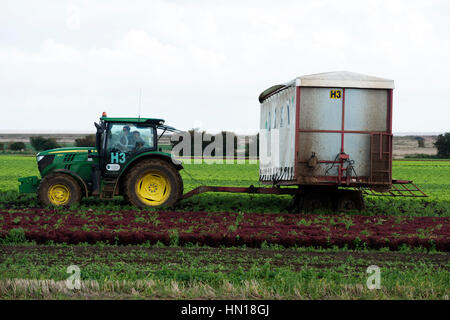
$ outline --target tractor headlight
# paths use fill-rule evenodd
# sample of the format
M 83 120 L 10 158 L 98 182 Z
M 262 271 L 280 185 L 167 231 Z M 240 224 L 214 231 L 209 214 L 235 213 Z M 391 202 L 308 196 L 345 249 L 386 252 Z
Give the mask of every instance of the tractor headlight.
M 44 155 L 40 156 L 37 156 L 37 162 L 39 171 L 42 173 L 43 170 L 53 162 L 55 155 Z

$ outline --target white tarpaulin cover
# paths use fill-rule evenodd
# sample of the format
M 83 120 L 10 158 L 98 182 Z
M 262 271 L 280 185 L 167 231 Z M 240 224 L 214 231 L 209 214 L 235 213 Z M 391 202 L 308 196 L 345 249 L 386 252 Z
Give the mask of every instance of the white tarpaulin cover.
M 260 180 L 265 181 L 281 181 L 292 180 L 294 175 L 295 149 L 295 114 L 295 105 L 296 101 L 295 92 L 295 87 L 287 87 L 287 88 L 273 95 L 264 101 L 261 106 L 260 133 Z

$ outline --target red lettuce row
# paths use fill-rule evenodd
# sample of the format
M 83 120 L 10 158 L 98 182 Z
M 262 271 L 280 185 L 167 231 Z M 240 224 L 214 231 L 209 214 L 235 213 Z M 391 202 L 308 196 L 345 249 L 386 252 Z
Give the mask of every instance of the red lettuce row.
M 20 228 L 24 230 L 26 238 L 43 244 L 49 241 L 72 244 L 85 242 L 92 243 L 100 242 L 127 244 L 155 243 L 159 241 L 165 244 L 175 243 L 180 244 L 194 243 L 216 247 L 245 245 L 251 247 L 260 247 L 263 243 L 290 246 L 342 247 L 355 248 L 377 248 L 388 247 L 394 251 L 402 246 L 433 248 L 443 251 L 450 251 L 450 218 L 446 217 L 367 216 L 357 215 L 310 215 L 288 214 L 254 214 L 191 212 L 179 212 L 165 211 L 159 212 L 109 211 L 105 212 L 81 211 L 62 212 L 42 209 L 32 209 L 17 211 L 0 211 L 0 237 L 6 237 L 10 230 Z

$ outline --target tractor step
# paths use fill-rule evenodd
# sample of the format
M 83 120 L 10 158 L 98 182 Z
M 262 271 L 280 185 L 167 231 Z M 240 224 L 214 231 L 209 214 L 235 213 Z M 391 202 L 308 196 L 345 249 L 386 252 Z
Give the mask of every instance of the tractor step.
M 100 195 L 100 199 L 111 199 L 114 197 L 114 193 L 116 182 L 116 180 L 114 179 L 104 179 L 102 183 L 102 187 Z

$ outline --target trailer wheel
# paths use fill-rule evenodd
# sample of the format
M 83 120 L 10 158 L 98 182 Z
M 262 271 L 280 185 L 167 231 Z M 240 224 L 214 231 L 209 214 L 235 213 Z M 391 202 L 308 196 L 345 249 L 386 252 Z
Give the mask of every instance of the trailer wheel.
M 299 211 L 300 213 L 303 209 L 307 212 L 313 211 L 319 209 L 332 210 L 332 200 L 330 195 L 323 191 L 317 190 L 311 190 L 302 195 L 296 195 L 294 199 L 294 203 L 296 203 L 298 212 Z
M 81 199 L 82 195 L 81 188 L 78 182 L 74 178 L 67 174 L 55 173 L 44 177 L 41 181 L 38 187 L 37 192 L 38 198 L 41 205 L 46 206 L 50 205 L 57 206 L 68 206 L 79 203 Z
M 361 192 L 357 191 L 348 191 L 344 192 L 338 193 L 337 198 L 337 204 L 336 206 L 338 211 L 362 210 L 365 208 L 363 196 L 362 196 Z
M 302 194 L 298 193 L 293 196 L 293 208 L 295 213 L 301 213 L 301 211 L 303 207 L 303 199 Z
M 132 205 L 142 208 L 161 206 L 171 206 L 177 203 L 182 196 L 183 188 L 183 181 L 177 169 L 172 165 L 165 161 L 157 159 L 144 160 L 133 167 L 128 173 L 124 181 L 124 198 L 129 201 Z

